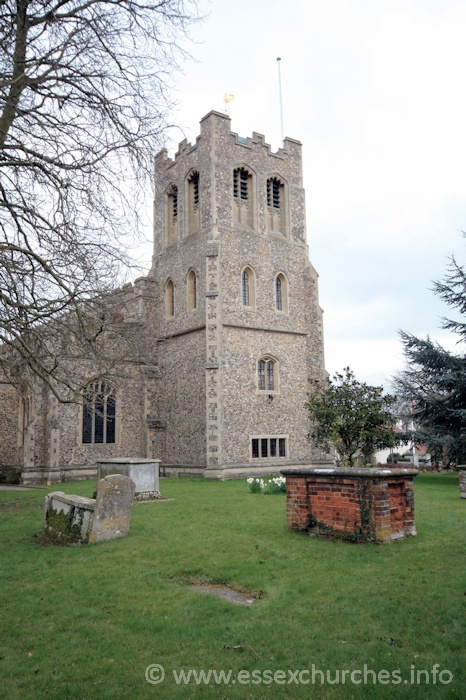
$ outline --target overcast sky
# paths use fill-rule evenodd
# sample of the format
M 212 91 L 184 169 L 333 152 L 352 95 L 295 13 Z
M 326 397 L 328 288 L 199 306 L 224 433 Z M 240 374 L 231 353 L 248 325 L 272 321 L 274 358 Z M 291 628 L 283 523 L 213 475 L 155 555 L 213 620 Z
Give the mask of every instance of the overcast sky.
M 193 143 L 199 132 L 199 120 L 212 109 L 225 112 L 224 93 L 236 96 L 228 108 L 233 130 L 243 137 L 262 132 L 275 152 L 281 144 L 277 57 L 281 57 L 284 134 L 303 142 L 303 162 L 310 258 L 319 273 L 320 304 L 323 308 L 326 366 L 331 374 L 349 364 L 359 379 L 388 388 L 390 376 L 404 364 L 397 332 L 400 328 L 421 336 L 429 334 L 454 350 L 455 339 L 440 329 L 439 317 L 449 309 L 429 291 L 433 280 L 442 278 L 451 252 L 461 264 L 465 262 L 466 240 L 460 234 L 466 227 L 466 0 L 251 0 L 245 4 L 222 0 L 200 0 L 201 11 L 210 16 L 192 34 L 197 43 L 190 50 L 196 61 L 185 65 L 184 75 L 176 79 L 177 121 L 183 128 L 168 145 L 171 156 L 184 135 Z

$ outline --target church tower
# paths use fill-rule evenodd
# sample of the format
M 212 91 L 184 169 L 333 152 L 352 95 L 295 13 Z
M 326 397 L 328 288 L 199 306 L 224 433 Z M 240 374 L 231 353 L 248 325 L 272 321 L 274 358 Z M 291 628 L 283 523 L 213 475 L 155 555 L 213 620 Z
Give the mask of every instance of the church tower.
M 211 111 L 201 122 L 201 133 L 193 146 L 184 140 L 172 160 L 164 149 L 155 157 L 154 252 L 150 275 L 158 290 L 153 317 L 158 369 L 156 415 L 152 415 L 154 455 L 161 458 L 167 473 L 203 473 L 206 477 L 224 479 L 246 474 L 264 474 L 278 471 L 283 466 L 312 464 L 320 457 L 307 440 L 309 422 L 306 404 L 309 378 L 324 376 L 322 313 L 318 303 L 317 275 L 309 260 L 305 236 L 305 205 L 302 178 L 301 143 L 288 137 L 276 154 L 259 133 L 245 139 L 231 132 L 229 116 Z

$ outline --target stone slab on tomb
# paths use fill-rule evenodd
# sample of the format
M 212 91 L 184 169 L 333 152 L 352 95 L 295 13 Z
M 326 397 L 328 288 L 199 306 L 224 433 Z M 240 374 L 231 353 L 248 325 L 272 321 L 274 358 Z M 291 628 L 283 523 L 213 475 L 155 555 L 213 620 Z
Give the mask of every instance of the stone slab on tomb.
M 160 460 L 155 459 L 123 458 L 116 458 L 96 461 L 98 482 L 103 478 L 113 474 L 120 474 L 128 477 L 135 483 L 135 500 L 146 500 L 160 498 L 159 473 Z

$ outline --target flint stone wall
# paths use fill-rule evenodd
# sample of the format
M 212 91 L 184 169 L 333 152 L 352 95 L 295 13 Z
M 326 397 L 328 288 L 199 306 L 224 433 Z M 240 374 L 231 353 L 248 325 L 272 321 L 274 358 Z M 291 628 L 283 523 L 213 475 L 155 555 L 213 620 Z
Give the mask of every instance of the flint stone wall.
M 296 531 L 323 537 L 336 537 L 356 542 L 362 541 L 382 543 L 415 535 L 413 478 L 419 473 L 414 469 L 363 469 L 323 468 L 305 469 L 282 469 L 281 473 L 286 479 L 288 528 Z

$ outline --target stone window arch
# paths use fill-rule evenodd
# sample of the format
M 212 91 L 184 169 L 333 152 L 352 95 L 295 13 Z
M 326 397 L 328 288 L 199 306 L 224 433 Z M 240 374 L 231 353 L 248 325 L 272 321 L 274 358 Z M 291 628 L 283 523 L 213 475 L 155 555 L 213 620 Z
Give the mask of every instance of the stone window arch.
M 287 189 L 284 180 L 277 175 L 273 175 L 267 179 L 267 224 L 268 232 L 286 236 L 288 229 L 287 198 Z
M 175 243 L 178 239 L 179 223 L 178 200 L 178 186 L 172 183 L 166 190 L 165 205 L 165 237 L 166 245 L 169 246 Z
M 169 278 L 165 285 L 165 312 L 166 318 L 173 318 L 175 309 L 175 299 L 174 286 L 173 281 Z
M 255 182 L 255 175 L 249 167 L 244 165 L 239 165 L 233 169 L 233 220 L 235 225 L 251 229 L 255 229 L 256 211 Z
M 186 231 L 187 235 L 198 231 L 200 227 L 200 201 L 199 178 L 199 171 L 195 169 L 191 170 L 186 179 L 186 198 L 187 202 L 186 211 Z
M 194 269 L 190 269 L 187 276 L 187 307 L 189 311 L 195 310 L 197 307 L 197 277 L 196 273 Z
M 86 388 L 83 396 L 82 419 L 82 444 L 114 444 L 116 441 L 116 399 L 114 389 L 103 382 L 94 382 Z
M 269 355 L 264 355 L 257 360 L 257 388 L 259 392 L 270 394 L 277 393 L 279 388 L 279 367 L 277 359 Z
M 281 271 L 275 278 L 274 290 L 275 294 L 275 310 L 284 313 L 288 313 L 288 282 L 286 277 Z
M 241 271 L 241 292 L 242 306 L 251 309 L 255 308 L 255 276 L 254 272 L 252 268 L 247 266 Z

